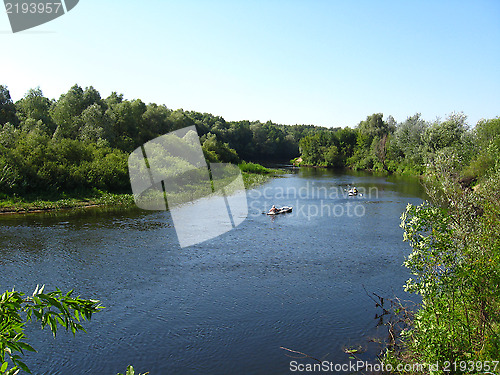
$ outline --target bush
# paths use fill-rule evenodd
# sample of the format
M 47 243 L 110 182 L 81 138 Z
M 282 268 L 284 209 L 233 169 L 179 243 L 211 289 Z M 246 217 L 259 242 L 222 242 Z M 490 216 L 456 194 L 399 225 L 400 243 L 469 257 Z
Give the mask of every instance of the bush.
M 242 172 L 254 173 L 257 174 L 267 174 L 272 172 L 272 170 L 265 167 L 259 164 L 253 163 L 248 163 L 244 161 L 243 162 L 239 164 L 239 167 Z
M 411 358 L 417 362 L 439 363 L 442 370 L 444 361 L 488 361 L 497 360 L 500 346 L 500 297 L 498 287 L 500 283 L 500 203 L 500 172 L 482 180 L 477 191 L 461 188 L 455 179 L 458 166 L 452 156 L 449 161 L 441 156 L 433 167 L 434 172 L 427 184 L 427 190 L 435 205 L 426 202 L 419 206 L 408 205 L 402 216 L 401 226 L 404 230 L 404 240 L 409 242 L 413 250 L 406 260 L 405 265 L 414 276 L 406 282 L 405 289 L 422 297 L 422 303 L 416 313 L 412 328 L 405 333 L 404 339 L 410 354 L 404 353 L 399 359 Z

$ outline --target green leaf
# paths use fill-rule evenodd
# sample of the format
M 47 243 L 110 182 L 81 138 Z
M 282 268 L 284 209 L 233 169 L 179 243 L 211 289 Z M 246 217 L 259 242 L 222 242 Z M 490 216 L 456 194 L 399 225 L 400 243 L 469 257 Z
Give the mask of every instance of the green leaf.
M 31 374 L 31 372 L 25 363 L 19 360 L 16 360 L 16 366 L 18 366 L 24 371 L 30 374 Z
M 30 345 L 26 343 L 20 342 L 18 342 L 17 345 L 22 349 L 33 352 L 36 352 L 36 350 Z
M 49 316 L 49 324 L 52 332 L 54 336 L 55 337 L 56 337 L 57 329 L 57 324 L 55 318 L 51 316 Z
M 3 362 L 2 366 L 0 368 L 0 372 L 3 372 L 1 373 L 5 372 L 8 366 L 8 362 Z

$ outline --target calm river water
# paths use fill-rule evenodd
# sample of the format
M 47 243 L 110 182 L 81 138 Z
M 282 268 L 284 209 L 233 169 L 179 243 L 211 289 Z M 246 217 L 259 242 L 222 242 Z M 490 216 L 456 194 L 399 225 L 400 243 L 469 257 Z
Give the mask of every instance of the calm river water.
M 219 237 L 201 244 L 181 249 L 168 212 L 98 210 L 0 217 L 0 288 L 32 291 L 37 284 L 46 284 L 46 291 L 58 287 L 64 290 L 74 289 L 82 297 L 100 299 L 106 308 L 85 325 L 87 332 L 73 336 L 61 330 L 55 340 L 49 331 L 30 326 L 28 332 L 31 344 L 40 352 L 26 355 L 26 361 L 34 374 L 116 374 L 132 363 L 136 370 L 153 374 L 288 374 L 291 360 L 280 346 L 300 351 L 334 363 L 344 363 L 349 360 L 342 347 L 360 345 L 368 350 L 361 357 L 372 360 L 376 349 L 367 343 L 371 337 L 384 334 L 375 327 L 375 305 L 363 289 L 388 297 L 396 296 L 408 298 L 402 287 L 409 274 L 401 265 L 410 248 L 402 240 L 399 218 L 407 203 L 421 203 L 424 193 L 417 180 L 392 177 L 380 177 L 362 173 L 339 174 L 323 169 L 301 169 L 282 178 L 277 178 L 248 192 L 249 216 L 239 227 Z M 294 212 L 273 218 L 261 213 L 272 205 L 294 205 Z M 350 184 L 365 192 L 362 197 L 347 197 L 344 190 Z

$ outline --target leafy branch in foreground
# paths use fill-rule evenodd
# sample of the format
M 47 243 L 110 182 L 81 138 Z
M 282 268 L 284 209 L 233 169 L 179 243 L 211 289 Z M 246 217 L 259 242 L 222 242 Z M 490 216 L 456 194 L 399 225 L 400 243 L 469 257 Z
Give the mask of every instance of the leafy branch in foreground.
M 42 329 L 48 326 L 55 337 L 59 325 L 70 331 L 75 335 L 77 331 L 85 331 L 80 322 L 91 319 L 91 315 L 103 308 L 97 300 L 87 299 L 72 296 L 73 290 L 65 294 L 58 289 L 52 292 L 44 293 L 44 287 L 37 286 L 31 297 L 14 290 L 5 292 L 0 297 L 0 375 L 15 375 L 21 370 L 31 374 L 29 369 L 21 359 L 25 351 L 37 352 L 28 342 L 24 332 L 26 322 L 35 320 L 40 322 Z M 8 370 L 9 364 L 15 366 Z

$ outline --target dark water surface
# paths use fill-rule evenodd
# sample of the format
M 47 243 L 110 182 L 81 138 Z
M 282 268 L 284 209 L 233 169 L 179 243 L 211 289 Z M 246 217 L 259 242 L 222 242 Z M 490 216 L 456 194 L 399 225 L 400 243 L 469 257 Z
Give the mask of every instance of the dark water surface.
M 417 180 L 391 177 L 379 177 L 362 173 L 338 174 L 322 169 L 302 169 L 297 173 L 278 178 L 248 192 L 249 216 L 240 226 L 220 237 L 192 247 L 180 249 L 169 213 L 131 210 L 91 210 L 53 214 L 38 214 L 19 216 L 0 216 L 0 288 L 32 291 L 37 284 L 46 284 L 46 289 L 74 290 L 83 297 L 100 299 L 106 308 L 85 325 L 87 332 L 73 336 L 61 330 L 55 341 L 49 331 L 41 331 L 34 326 L 28 328 L 29 341 L 40 353 L 29 353 L 25 359 L 34 374 L 115 374 L 131 363 L 138 371 L 156 374 L 288 374 L 290 360 L 280 346 L 298 350 L 335 363 L 345 363 L 348 359 L 341 349 L 345 346 L 366 345 L 368 338 L 383 334 L 375 328 L 375 306 L 363 289 L 386 296 L 408 297 L 401 288 L 409 274 L 401 265 L 410 248 L 403 242 L 399 218 L 407 203 L 420 204 L 424 193 Z M 273 204 L 294 206 L 293 213 L 272 218 L 261 213 Z M 361 197 L 346 197 L 344 189 L 350 183 L 366 193 Z M 373 358 L 374 350 L 369 346 L 364 358 Z

